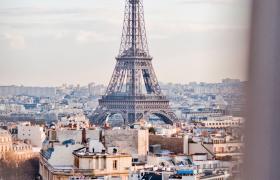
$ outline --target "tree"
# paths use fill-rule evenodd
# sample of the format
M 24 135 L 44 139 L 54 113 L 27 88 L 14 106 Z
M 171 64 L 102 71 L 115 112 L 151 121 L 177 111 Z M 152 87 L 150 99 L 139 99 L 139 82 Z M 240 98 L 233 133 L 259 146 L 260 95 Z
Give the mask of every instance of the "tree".
M 11 160 L 0 160 L 0 179 L 12 179 L 10 180 L 17 179 L 26 179 L 31 180 L 36 179 L 37 175 L 38 177 L 39 167 L 39 159 L 36 157 L 22 162 L 18 162 L 13 159 Z M 9 156 L 10 155 L 6 156 L 9 157 Z
M 154 127 L 150 127 L 149 129 L 149 133 L 152 134 L 156 134 L 155 128 Z

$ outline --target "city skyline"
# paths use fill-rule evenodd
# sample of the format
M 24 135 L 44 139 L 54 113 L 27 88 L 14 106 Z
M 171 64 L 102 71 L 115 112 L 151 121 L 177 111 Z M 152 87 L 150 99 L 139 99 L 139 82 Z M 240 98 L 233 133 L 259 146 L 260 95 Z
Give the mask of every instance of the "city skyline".
M 56 86 L 64 83 L 85 85 L 91 82 L 101 83 L 107 85 L 116 62 L 114 58 L 118 52 L 123 16 L 122 12 L 124 2 L 118 1 L 83 0 L 78 3 L 74 0 L 68 1 L 63 0 L 46 2 L 33 0 L 25 1 L 11 0 L 13 1 L 1 1 L 0 16 L 0 77 L 1 85 L 21 85 Z M 150 51 L 154 59 L 153 63 L 160 82 L 186 83 L 194 81 L 217 82 L 226 77 L 246 80 L 246 66 L 249 25 L 249 1 L 233 0 L 201 0 L 197 1 L 187 0 L 179 0 L 171 2 L 156 0 L 152 2 L 145 1 L 145 16 Z M 169 74 L 165 72 L 177 72 Z
M 0 87 L 15 87 L 40 88 L 57 88 L 65 86 L 74 87 L 88 87 L 88 86 L 93 84 L 97 86 L 102 86 L 106 88 L 108 84 L 102 83 L 100 83 L 92 81 L 84 84 L 74 83 L 63 83 L 55 85 L 53 84 L 42 85 L 30 84 L 0 84 Z M 165 82 L 159 81 L 159 84 L 162 85 L 190 85 L 194 83 L 198 84 L 196 85 L 200 85 L 207 84 L 205 85 L 218 84 L 223 83 L 223 80 L 229 79 L 230 80 L 236 80 L 242 82 L 240 83 L 245 83 L 249 81 L 247 80 L 236 79 L 230 78 L 224 78 L 219 81 L 212 82 L 202 81 L 192 81 L 184 83 L 176 82 Z

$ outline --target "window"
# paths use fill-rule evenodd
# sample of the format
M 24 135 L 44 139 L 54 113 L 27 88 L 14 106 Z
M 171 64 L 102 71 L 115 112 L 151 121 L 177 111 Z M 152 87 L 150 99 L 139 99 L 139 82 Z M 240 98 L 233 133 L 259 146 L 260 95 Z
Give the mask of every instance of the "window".
M 74 164 L 78 169 L 79 167 L 79 158 L 75 157 L 74 160 Z
M 113 170 L 117 170 L 117 160 L 114 160 L 113 163 Z

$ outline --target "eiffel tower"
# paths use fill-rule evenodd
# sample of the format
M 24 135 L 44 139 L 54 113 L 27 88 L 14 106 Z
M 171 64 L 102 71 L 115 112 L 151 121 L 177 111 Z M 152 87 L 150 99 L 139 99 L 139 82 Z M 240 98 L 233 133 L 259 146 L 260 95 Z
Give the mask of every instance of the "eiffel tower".
M 172 124 L 177 118 L 170 108 L 168 99 L 162 93 L 155 73 L 152 64 L 152 58 L 149 53 L 148 45 L 146 35 L 143 4 L 143 0 L 126 0 L 123 26 L 121 42 L 119 53 L 116 59 L 116 65 L 105 94 L 99 101 L 99 105 L 95 111 L 91 119 L 97 124 L 103 124 L 107 117 L 116 114 L 121 114 L 124 120 L 124 124 L 130 124 L 142 118 L 147 119 L 152 114 L 158 116 L 163 121 L 168 124 Z

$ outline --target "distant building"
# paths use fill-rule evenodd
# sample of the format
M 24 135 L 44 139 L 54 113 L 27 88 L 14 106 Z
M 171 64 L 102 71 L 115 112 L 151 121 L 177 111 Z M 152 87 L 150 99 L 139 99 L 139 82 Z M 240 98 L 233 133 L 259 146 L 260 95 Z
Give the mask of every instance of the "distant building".
M 223 79 L 222 82 L 222 83 L 229 84 L 237 84 L 242 82 L 238 79 L 234 79 L 226 78 L 227 79 Z
M 12 113 L 21 113 L 25 111 L 25 109 L 24 105 L 14 104 L 0 104 L 0 113 L 7 113 L 5 114 Z
M 206 120 L 210 117 L 219 117 L 224 115 L 225 114 L 225 110 L 221 109 L 205 108 L 199 108 L 194 110 L 186 109 L 182 109 L 182 113 L 185 117 L 187 121 L 201 121 Z
M 204 127 L 209 128 L 219 128 L 236 127 L 240 127 L 244 125 L 244 118 L 234 117 L 228 116 L 225 116 L 221 117 L 209 118 L 209 120 L 201 122 Z
M 195 175 L 189 174 L 188 173 L 184 174 L 183 170 L 182 173 L 183 174 L 176 174 L 169 177 L 169 180 L 228 180 L 230 175 L 228 173 L 224 172 L 222 172 L 218 174 L 199 175 Z
M 20 141 L 13 141 L 12 138 L 11 134 L 8 131 L 0 129 L 0 159 L 5 159 L 5 160 L 18 162 L 26 160 L 31 158 L 35 155 L 34 154 L 32 150 L 32 145 L 24 143 Z
M 138 171 L 133 171 L 131 175 L 131 180 L 147 179 L 172 180 L 176 180 L 180 179 L 185 180 L 228 180 L 230 176 L 229 171 L 228 173 L 228 168 L 224 166 L 224 163 L 218 160 L 211 160 L 207 159 L 207 154 L 197 154 L 192 156 L 182 155 L 166 155 L 168 154 L 160 155 L 156 155 L 152 154 L 148 156 L 147 166 Z
M 234 139 L 230 136 L 226 136 L 218 135 L 218 134 L 216 135 L 211 137 L 213 141 L 213 150 L 212 150 L 217 158 L 220 158 L 228 156 L 233 157 L 238 159 L 242 159 L 244 148 L 244 143 L 240 140 L 236 140 Z
M 32 149 L 32 145 L 31 144 L 27 144 L 19 141 L 20 142 L 14 142 L 13 145 L 13 149 L 11 153 L 7 155 L 10 160 L 11 158 L 17 162 L 24 161 L 28 159 L 31 159 L 35 154 Z
M 17 126 L 18 131 L 17 138 L 20 140 L 29 140 L 33 146 L 41 148 L 42 146 L 42 144 L 46 137 L 45 134 L 43 127 L 41 127 L 38 125 L 34 125 L 34 126 L 29 123 L 22 123 L 18 125 Z
M 52 97 L 56 95 L 56 88 L 52 87 L 34 87 L 16 86 L 0 86 L 0 96 L 8 96 L 25 95 L 29 96 L 46 97 Z
M 89 120 L 85 115 L 81 113 L 82 114 L 75 114 L 67 115 L 63 117 L 61 117 L 61 118 L 58 122 L 58 126 L 61 127 L 70 127 L 78 129 L 83 128 L 89 128 Z
M 173 126 L 168 126 L 170 127 L 165 128 L 167 127 L 162 128 L 164 127 L 155 127 L 154 130 L 155 128 L 155 133 L 156 135 L 160 135 L 170 137 L 174 134 L 175 134 L 179 131 L 178 130 L 177 128 Z
M 0 128 L 0 159 L 4 158 L 7 152 L 13 151 L 12 150 L 12 137 L 9 132 Z
M 88 91 L 90 96 L 99 96 L 103 95 L 106 89 L 106 87 L 102 85 L 98 85 L 94 83 L 90 83 L 89 85 L 88 83 Z

